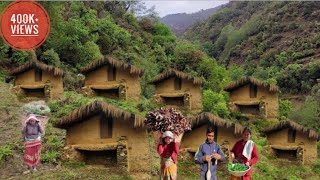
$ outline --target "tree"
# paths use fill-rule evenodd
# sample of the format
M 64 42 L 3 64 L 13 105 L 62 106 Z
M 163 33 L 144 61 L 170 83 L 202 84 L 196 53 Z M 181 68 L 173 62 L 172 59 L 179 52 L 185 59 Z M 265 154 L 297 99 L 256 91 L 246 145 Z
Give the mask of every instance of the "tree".
M 214 113 L 212 114 L 218 115 L 221 117 L 228 117 L 230 114 L 229 110 L 228 110 L 226 98 L 221 94 L 216 93 L 211 90 L 205 90 L 203 93 L 203 105 L 204 111 Z

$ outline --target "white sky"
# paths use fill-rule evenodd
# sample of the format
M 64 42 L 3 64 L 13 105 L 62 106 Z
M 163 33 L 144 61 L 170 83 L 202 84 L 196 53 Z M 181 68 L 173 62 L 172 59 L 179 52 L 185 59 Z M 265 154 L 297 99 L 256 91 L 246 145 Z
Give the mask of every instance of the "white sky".
M 162 17 L 169 14 L 184 13 L 191 13 L 196 12 L 202 9 L 207 9 L 211 8 L 224 4 L 228 3 L 228 1 L 216 1 L 210 0 L 212 1 L 200 0 L 179 1 L 171 0 L 172 1 L 166 0 L 142 0 L 145 4 L 147 8 L 151 8 L 154 4 L 155 6 L 155 11 L 158 12 L 159 16 Z

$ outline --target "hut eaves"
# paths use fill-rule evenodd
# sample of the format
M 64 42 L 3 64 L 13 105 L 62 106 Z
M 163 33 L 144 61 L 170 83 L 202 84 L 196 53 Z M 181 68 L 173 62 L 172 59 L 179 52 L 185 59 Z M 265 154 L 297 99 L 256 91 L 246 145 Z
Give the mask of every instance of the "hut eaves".
M 37 61 L 30 61 L 25 64 L 18 67 L 12 70 L 10 73 L 11 76 L 15 76 L 28 70 L 32 68 L 38 68 L 44 71 L 49 71 L 47 72 L 53 73 L 54 76 L 63 76 L 64 74 L 63 70 L 59 69 L 59 68 L 48 65 L 45 64 L 36 60 Z
M 267 83 L 264 82 L 255 78 L 248 76 L 246 77 L 240 78 L 239 80 L 232 82 L 224 88 L 224 90 L 230 92 L 238 88 L 247 84 L 251 83 L 257 86 L 261 86 L 269 89 L 269 91 L 274 92 L 278 92 L 280 91 L 278 86 Z
M 59 122 L 55 123 L 55 127 L 62 128 L 66 128 L 73 125 L 74 123 L 81 122 L 85 120 L 89 117 L 99 113 L 100 112 L 102 112 L 115 118 L 122 118 L 122 119 L 127 121 L 134 120 L 134 127 L 141 127 L 144 125 L 143 120 L 144 122 L 144 118 L 140 117 L 140 116 L 123 110 L 107 103 L 102 101 L 94 101 L 94 102 L 79 108 L 75 110 L 68 115 L 63 117 Z
M 175 70 L 176 69 L 168 69 L 160 74 L 152 81 L 149 83 L 156 84 L 157 84 L 162 81 L 170 77 L 175 76 L 180 78 L 183 79 L 191 80 L 194 84 L 198 85 L 202 85 L 203 83 L 203 81 L 199 78 L 195 77 L 190 74 Z
M 297 131 L 299 131 L 305 134 L 307 134 L 310 139 L 319 139 L 319 136 L 317 132 L 311 129 L 305 127 L 295 122 L 290 120 L 285 120 L 287 121 L 282 121 L 275 125 L 271 127 L 267 128 L 262 131 L 265 134 L 269 134 L 273 132 L 274 132 L 287 128 L 291 128 Z
M 133 65 L 127 64 L 115 59 L 110 56 L 106 56 L 88 65 L 80 70 L 80 72 L 85 74 L 95 70 L 100 67 L 104 65 L 110 65 L 115 66 L 115 67 L 120 69 L 129 70 L 129 73 L 132 74 L 138 74 L 140 77 L 143 73 L 143 70 L 138 68 Z

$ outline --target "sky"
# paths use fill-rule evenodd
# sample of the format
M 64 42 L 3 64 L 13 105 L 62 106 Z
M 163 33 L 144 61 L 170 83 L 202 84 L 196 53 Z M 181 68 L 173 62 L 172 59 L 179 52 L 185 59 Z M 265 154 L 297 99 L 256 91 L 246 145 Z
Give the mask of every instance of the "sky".
M 177 1 L 171 0 L 172 1 L 164 0 L 142 0 L 145 4 L 147 8 L 151 8 L 154 4 L 155 6 L 155 11 L 158 12 L 159 16 L 162 17 L 169 14 L 184 13 L 193 13 L 201 10 L 201 9 L 205 10 L 206 9 L 212 8 L 220 5 L 228 3 L 228 1 L 215 1 L 211 0 L 211 1 L 202 0 L 198 0 L 180 1 L 182 0 Z

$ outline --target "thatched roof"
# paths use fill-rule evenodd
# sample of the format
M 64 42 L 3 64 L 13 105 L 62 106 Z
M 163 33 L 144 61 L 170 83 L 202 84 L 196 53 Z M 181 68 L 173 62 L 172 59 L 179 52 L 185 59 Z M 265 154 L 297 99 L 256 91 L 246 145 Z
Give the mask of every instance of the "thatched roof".
M 28 70 L 34 68 L 38 68 L 44 71 L 49 71 L 47 72 L 53 73 L 54 76 L 63 76 L 64 74 L 64 73 L 61 69 L 48 65 L 45 64 L 41 62 L 37 61 L 29 61 L 29 62 L 14 69 L 10 72 L 10 75 L 15 76 Z
M 104 65 L 111 65 L 116 67 L 117 68 L 126 70 L 131 74 L 138 74 L 140 77 L 143 73 L 143 70 L 136 67 L 132 65 L 124 63 L 120 61 L 116 60 L 110 56 L 106 56 L 96 61 L 81 69 L 80 71 L 85 74 L 95 70 L 100 67 Z
M 151 82 L 152 84 L 156 84 L 170 77 L 175 76 L 180 78 L 183 79 L 191 80 L 194 84 L 201 85 L 203 84 L 203 81 L 201 79 L 194 77 L 191 75 L 190 74 L 179 71 L 172 69 L 168 69 L 160 74 L 152 81 Z
M 294 130 L 303 132 L 303 133 L 308 135 L 309 138 L 314 139 L 318 139 L 319 137 L 318 133 L 315 131 L 307 128 L 295 122 L 288 120 L 284 121 L 282 121 L 277 124 L 262 131 L 262 132 L 266 134 L 270 134 L 270 133 L 278 131 L 283 129 L 290 128 L 294 129 Z
M 224 88 L 224 90 L 229 92 L 234 90 L 238 88 L 247 84 L 251 83 L 257 86 L 261 86 L 270 90 L 268 91 L 275 92 L 279 92 L 279 87 L 275 85 L 269 84 L 255 78 L 248 76 L 246 77 L 240 78 L 240 79 L 231 83 Z
M 131 113 L 118 108 L 105 102 L 99 101 L 95 101 L 91 103 L 80 108 L 75 110 L 68 115 L 63 117 L 59 122 L 55 123 L 55 126 L 59 128 L 65 128 L 71 126 L 75 123 L 77 123 L 85 120 L 90 117 L 95 115 L 101 112 L 105 113 L 105 114 L 115 118 L 120 118 L 124 120 L 129 121 L 134 120 L 134 127 L 139 127 L 143 126 L 143 124 L 144 118 L 141 117 L 137 115 L 135 115 Z
M 231 122 L 221 118 L 220 117 L 208 112 L 203 112 L 197 116 L 191 121 L 192 129 L 193 129 L 208 123 L 211 123 L 219 127 L 234 128 L 234 134 L 241 134 L 244 128 L 241 124 Z

